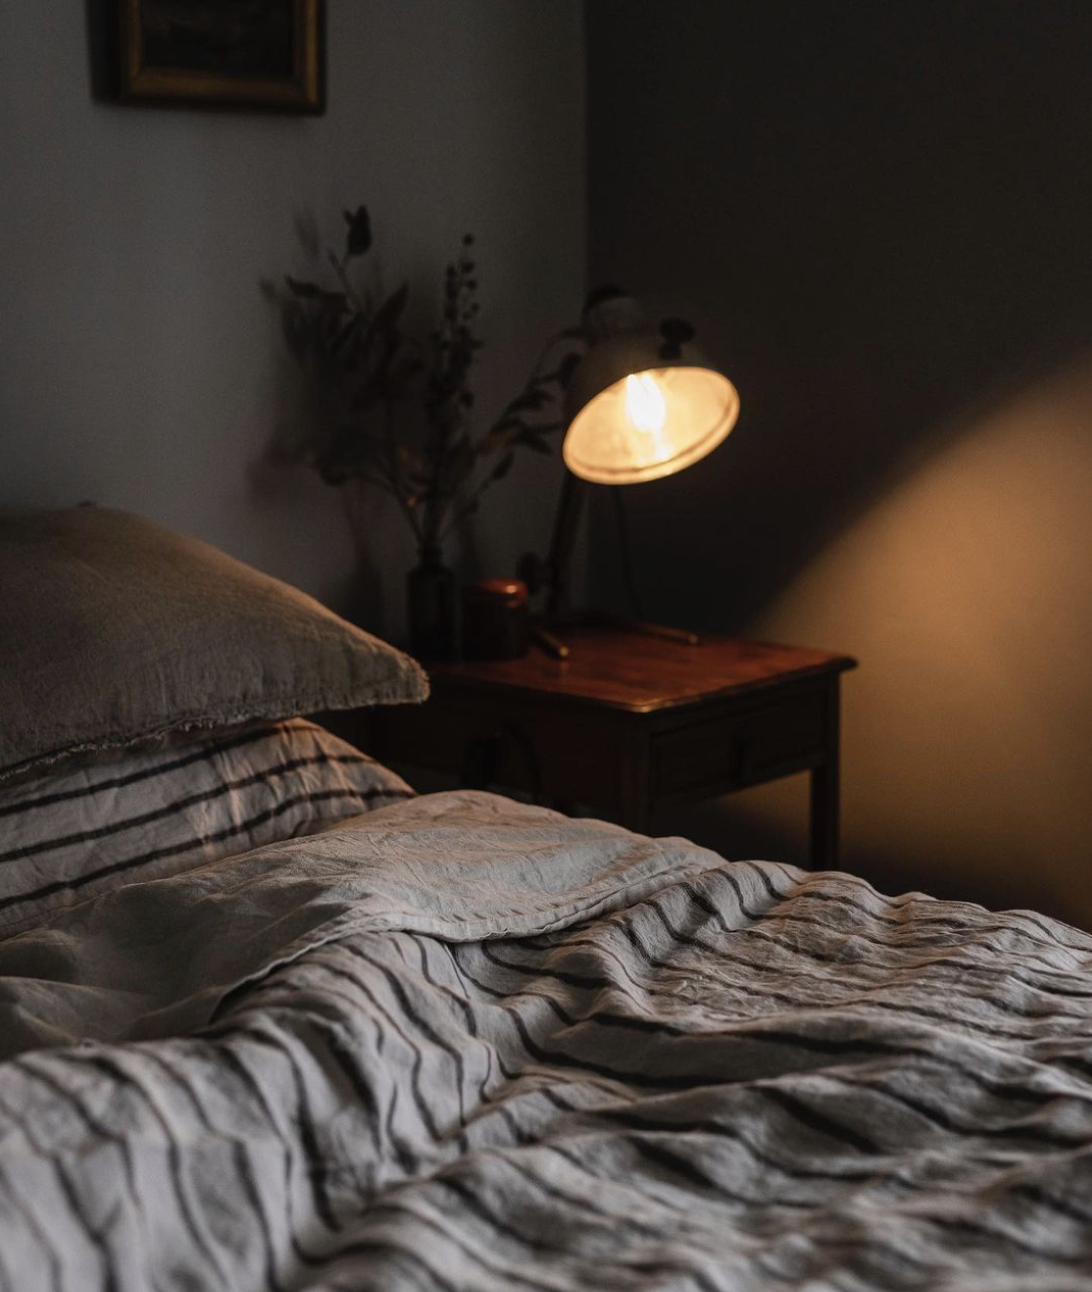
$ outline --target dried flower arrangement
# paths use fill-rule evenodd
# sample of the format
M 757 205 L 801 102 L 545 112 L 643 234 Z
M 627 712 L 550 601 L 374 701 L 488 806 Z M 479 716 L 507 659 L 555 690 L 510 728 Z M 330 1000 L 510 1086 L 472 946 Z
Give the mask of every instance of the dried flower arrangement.
M 403 332 L 402 321 L 409 294 L 407 283 L 380 301 L 354 280 L 354 270 L 372 246 L 371 220 L 365 205 L 343 213 L 347 228 L 343 253 L 327 252 L 334 286 L 288 277 L 281 301 L 285 336 L 307 379 L 312 418 L 298 454 L 332 485 L 359 478 L 392 494 L 411 528 L 423 556 L 436 552 L 455 524 L 477 509 L 486 490 L 507 475 L 519 448 L 550 454 L 549 436 L 562 425 L 555 415 L 557 398 L 580 356 L 572 349 L 549 371 L 542 371 L 542 361 L 557 350 L 558 339 L 577 340 L 580 329 L 568 330 L 553 341 L 520 391 L 484 430 L 474 434 L 473 368 L 483 342 L 476 329 L 480 310 L 473 235 L 465 234 L 457 256 L 445 269 L 440 320 L 423 344 Z M 412 417 L 392 415 L 397 405 L 417 400 L 424 425 L 414 428 Z

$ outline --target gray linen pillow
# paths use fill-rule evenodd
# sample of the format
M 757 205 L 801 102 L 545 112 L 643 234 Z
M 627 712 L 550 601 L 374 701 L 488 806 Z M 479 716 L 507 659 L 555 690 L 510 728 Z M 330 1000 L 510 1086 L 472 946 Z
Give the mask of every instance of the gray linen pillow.
M 122 747 L 175 732 L 208 730 L 259 719 L 277 720 L 307 713 L 423 700 L 428 694 L 427 676 L 414 660 L 342 619 L 305 594 L 204 544 L 127 513 L 94 506 L 61 511 L 0 511 L 0 780 L 76 752 Z

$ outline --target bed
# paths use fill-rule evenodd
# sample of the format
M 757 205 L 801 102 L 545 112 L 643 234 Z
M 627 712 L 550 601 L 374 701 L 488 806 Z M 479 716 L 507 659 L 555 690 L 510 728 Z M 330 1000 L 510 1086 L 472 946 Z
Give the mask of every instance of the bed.
M 998 913 L 914 893 L 888 898 L 859 878 L 758 861 L 727 861 L 682 839 L 654 839 L 477 791 L 418 795 L 395 774 L 301 715 L 321 708 L 420 700 L 426 685 L 416 664 L 274 582 L 135 518 L 98 509 L 0 519 L 1 657 L 7 718 L 0 746 L 0 1289 L 651 1289 L 1079 1289 L 1092 1285 L 1092 938 L 1033 912 Z M 43 587 L 51 592 L 31 660 L 11 635 L 41 613 Z

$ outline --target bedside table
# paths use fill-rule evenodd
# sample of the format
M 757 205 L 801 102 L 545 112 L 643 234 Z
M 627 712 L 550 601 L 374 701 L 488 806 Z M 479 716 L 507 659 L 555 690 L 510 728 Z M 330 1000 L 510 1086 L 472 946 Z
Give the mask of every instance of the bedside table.
M 803 771 L 810 771 L 811 861 L 818 868 L 834 868 L 837 859 L 840 676 L 857 663 L 850 657 L 813 650 L 706 635 L 696 647 L 625 631 L 580 626 L 557 633 L 572 649 L 569 658 L 560 662 L 537 649 L 516 660 L 438 663 L 429 668 L 433 696 L 423 705 L 375 710 L 371 721 L 370 750 L 381 758 L 456 774 L 466 786 L 504 785 L 556 805 L 581 804 L 640 833 L 655 810 L 726 793 Z

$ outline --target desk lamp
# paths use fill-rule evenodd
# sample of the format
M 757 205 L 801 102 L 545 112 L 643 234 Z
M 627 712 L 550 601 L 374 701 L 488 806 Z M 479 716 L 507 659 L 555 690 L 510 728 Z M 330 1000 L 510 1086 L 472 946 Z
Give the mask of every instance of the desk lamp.
M 567 615 L 568 573 L 586 482 L 624 486 L 669 476 L 701 460 L 726 438 L 737 420 L 740 400 L 732 381 L 708 362 L 692 342 L 694 328 L 680 319 L 666 319 L 655 328 L 644 319 L 632 297 L 616 288 L 604 287 L 592 293 L 585 308 L 583 323 L 587 348 L 568 382 L 565 401 L 566 432 L 562 452 L 566 468 L 550 551 L 545 561 L 525 556 L 519 571 L 532 590 L 547 588 L 545 631 L 538 638 L 551 652 L 563 658 L 569 652 L 547 630 Z M 696 644 L 697 637 L 652 625 L 632 624 L 633 629 L 675 636 Z M 582 613 L 578 619 L 603 618 Z

